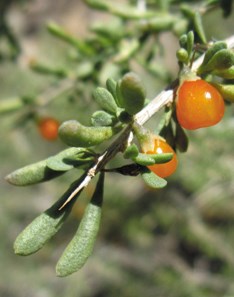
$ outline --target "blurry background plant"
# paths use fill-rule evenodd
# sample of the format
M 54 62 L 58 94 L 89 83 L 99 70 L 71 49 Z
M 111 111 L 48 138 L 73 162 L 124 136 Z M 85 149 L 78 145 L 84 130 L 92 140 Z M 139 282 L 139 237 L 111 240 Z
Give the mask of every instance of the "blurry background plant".
M 234 258 L 232 252 L 234 243 L 233 224 L 234 214 L 232 204 L 234 171 L 232 158 L 233 142 L 233 107 L 229 106 L 223 123 L 215 127 L 189 134 L 190 144 L 188 152 L 179 156 L 181 165 L 164 190 L 152 191 L 145 187 L 138 177 L 124 178 L 115 174 L 108 174 L 106 178 L 105 200 L 101 227 L 94 253 L 82 271 L 65 280 L 55 279 L 53 267 L 61 253 L 73 235 L 87 203 L 94 190 L 92 184 L 84 190 L 72 212 L 72 216 L 57 236 L 33 257 L 21 258 L 14 256 L 11 244 L 20 231 L 36 216 L 50 206 L 76 177 L 76 173 L 69 173 L 49 183 L 17 189 L 2 183 L 1 231 L 2 235 L 0 261 L 5 268 L 0 277 L 0 291 L 3 296 L 143 296 L 230 296 L 234 294 L 232 282 Z M 146 87 L 148 98 L 152 98 L 177 76 L 177 64 L 175 54 L 178 47 L 177 37 L 192 29 L 200 33 L 196 38 L 197 42 L 205 42 L 200 26 L 199 11 L 202 15 L 208 38 L 222 39 L 232 34 L 233 18 L 225 19 L 231 12 L 232 1 L 147 1 L 122 1 L 116 5 L 111 1 L 59 1 L 47 3 L 46 1 L 18 2 L 1 1 L 1 34 L 0 38 L 1 58 L 0 82 L 1 144 L 1 172 L 3 176 L 15 169 L 57 153 L 66 147 L 58 140 L 52 143 L 43 140 L 37 130 L 37 118 L 53 117 L 61 122 L 75 117 L 85 124 L 89 124 L 88 119 L 97 107 L 91 99 L 93 91 L 110 77 L 118 79 L 129 70 L 139 73 Z M 157 120 L 156 116 L 148 125 L 156 129 Z M 45 29 L 44 23 L 48 24 L 47 29 L 55 38 L 51 37 Z M 117 167 L 118 159 L 111 164 Z M 9 274 L 14 281 L 9 284 Z M 17 59 L 14 63 L 8 59 Z M 33 72 L 27 69 L 28 64 Z

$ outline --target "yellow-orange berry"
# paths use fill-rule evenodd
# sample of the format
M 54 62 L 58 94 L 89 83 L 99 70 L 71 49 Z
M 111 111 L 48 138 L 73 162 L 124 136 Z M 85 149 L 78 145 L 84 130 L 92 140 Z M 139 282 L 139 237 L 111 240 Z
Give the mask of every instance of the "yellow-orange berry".
M 59 123 L 56 119 L 48 117 L 49 118 L 44 118 L 39 121 L 38 124 L 38 128 L 41 135 L 44 139 L 52 141 L 52 140 L 56 140 L 58 136 L 58 129 L 60 124 Z
M 144 151 L 144 153 L 149 154 L 156 154 L 169 153 L 173 153 L 173 157 L 169 162 L 160 164 L 150 165 L 152 166 L 147 166 L 149 169 L 159 176 L 163 178 L 167 177 L 173 174 L 175 171 L 177 167 L 178 162 L 177 157 L 175 152 L 167 142 L 159 138 L 155 138 L 154 145 L 154 149 L 151 151 Z
M 184 128 L 190 130 L 194 130 L 200 128 L 212 126 L 218 123 L 222 118 L 224 114 L 225 108 L 224 100 L 218 90 L 206 81 L 201 79 L 195 80 L 185 80 L 178 89 L 176 101 L 176 113 L 179 124 Z

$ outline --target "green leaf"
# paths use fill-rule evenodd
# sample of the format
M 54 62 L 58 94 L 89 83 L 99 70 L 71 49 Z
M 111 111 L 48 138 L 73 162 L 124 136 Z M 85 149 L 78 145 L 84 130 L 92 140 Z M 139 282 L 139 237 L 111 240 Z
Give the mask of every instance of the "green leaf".
M 34 184 L 50 180 L 59 176 L 65 172 L 66 171 L 55 171 L 51 169 L 47 166 L 47 160 L 43 160 L 36 163 L 28 165 L 22 168 L 16 170 L 8 175 L 7 175 L 5 179 L 10 183 L 17 186 L 25 186 Z
M 183 49 L 185 48 L 179 48 L 181 49 L 177 50 L 176 55 L 179 62 L 186 63 L 188 62 L 189 56 L 187 50 Z
M 99 111 L 94 112 L 92 116 L 91 117 L 91 123 L 92 125 L 97 127 L 100 126 L 113 126 L 116 122 L 116 118 L 108 113 L 104 111 L 101 110 Z
M 81 147 L 88 147 L 92 146 L 97 145 L 110 138 L 116 133 L 120 130 L 120 128 L 110 127 L 88 127 L 84 126 L 77 121 L 75 120 L 70 120 L 65 122 L 60 126 L 59 131 L 59 135 L 62 141 L 66 144 L 70 146 Z
M 109 78 L 108 80 L 107 78 L 106 85 L 106 86 L 108 90 L 112 95 L 115 100 L 116 100 L 116 90 L 117 82 L 113 79 Z
M 99 0 L 84 0 L 87 4 L 93 8 L 98 9 L 105 11 L 107 11 L 113 15 L 115 15 L 124 19 L 134 19 L 136 20 L 150 18 L 155 16 L 156 15 L 155 11 L 150 11 L 149 9 L 145 11 L 144 10 L 140 10 L 133 6 L 127 5 L 122 4 L 118 2 Z
M 173 153 L 161 153 L 159 154 L 150 154 L 150 156 L 153 160 L 154 158 L 154 163 L 156 164 L 160 164 L 169 162 L 173 157 Z
M 47 166 L 51 169 L 57 171 L 65 171 L 69 170 L 73 168 L 77 165 L 77 162 L 80 158 L 81 162 L 85 157 L 85 159 L 87 158 L 87 154 L 92 157 L 93 153 L 89 150 L 84 148 L 80 148 L 72 147 L 65 150 L 58 154 L 47 159 Z
M 213 74 L 221 77 L 225 79 L 234 79 L 234 66 L 229 67 L 231 68 L 225 69 L 215 69 L 212 71 L 210 72 Z
M 215 70 L 224 70 L 234 66 L 234 53 L 231 51 L 233 50 L 225 49 L 221 49 L 213 55 L 213 56 L 206 64 L 202 64 L 199 68 L 197 73 L 199 74 L 203 74 L 208 73 Z
M 78 39 L 73 36 L 68 32 L 66 32 L 63 28 L 56 24 L 52 22 L 47 25 L 47 28 L 50 33 L 64 41 L 78 49 L 80 52 L 86 55 L 92 55 L 93 53 L 93 49 L 88 45 L 82 41 Z
M 172 14 L 162 13 L 160 15 L 145 21 L 139 24 L 140 28 L 140 30 L 147 32 L 160 32 L 165 30 L 169 30 L 171 29 L 173 25 L 177 20 Z
M 16 111 L 22 108 L 25 104 L 24 100 L 21 98 L 10 98 L 6 99 L 1 99 L 0 104 L 0 114 L 12 112 Z
M 139 153 L 139 152 L 138 148 L 136 144 L 131 144 L 133 145 L 128 146 L 124 152 L 124 158 L 129 159 L 131 159 L 137 157 L 137 156 Z
M 202 22 L 201 14 L 197 11 L 196 11 L 194 15 L 194 25 L 196 32 L 201 40 L 203 44 L 206 44 L 207 42 L 204 29 Z
M 115 63 L 126 63 L 136 52 L 139 49 L 140 45 L 138 41 L 139 40 L 133 39 L 127 39 L 129 40 L 123 39 L 120 44 L 119 52 L 113 57 L 114 64 Z
M 193 54 L 194 42 L 194 35 L 193 31 L 189 31 L 187 35 L 187 50 L 189 58 L 191 58 L 192 52 Z
M 143 166 L 147 166 L 157 164 L 165 163 L 171 160 L 173 156 L 173 154 L 172 153 L 156 154 L 146 154 L 140 153 L 135 157 L 131 159 L 138 164 Z
M 26 256 L 36 252 L 43 247 L 45 243 L 55 235 L 59 230 L 70 213 L 72 207 L 76 200 L 74 199 L 68 204 L 60 210 L 59 209 L 67 199 L 69 196 L 77 187 L 83 179 L 84 175 L 73 183 L 69 188 L 55 204 L 32 221 L 18 236 L 15 241 L 14 246 L 15 253 L 19 255 Z M 80 194 L 78 192 L 76 199 Z
M 189 21 L 185 18 L 180 18 L 180 19 L 175 22 L 174 21 L 173 27 L 173 31 L 178 37 L 182 35 L 183 37 L 182 33 L 183 35 L 187 31 L 188 27 L 188 25 Z M 186 46 L 182 46 L 182 45 L 180 46 L 186 49 Z
M 99 229 L 101 218 L 101 209 L 103 197 L 104 175 L 105 174 L 101 173 L 97 185 L 96 189 L 90 202 L 86 209 L 77 231 L 75 235 L 67 247 L 64 251 L 56 266 L 56 272 L 57 276 L 64 277 L 75 272 L 81 268 L 86 262 L 88 258 L 92 253 Z
M 133 161 L 138 164 L 144 166 L 154 165 L 155 163 L 154 159 L 150 157 L 152 156 L 149 154 L 147 154 L 139 153 L 136 157 L 132 158 Z
M 109 91 L 104 88 L 100 87 L 99 87 L 94 91 L 93 95 L 95 100 L 100 106 L 101 107 L 106 111 L 113 114 L 116 114 L 117 109 L 117 105 L 112 95 Z
M 187 45 L 188 39 L 187 34 L 183 34 L 180 38 L 179 41 L 180 47 L 186 49 L 187 51 Z
M 120 107 L 124 108 L 130 115 L 133 115 L 140 111 L 144 106 L 145 98 L 145 89 L 142 84 L 138 76 L 134 73 L 130 72 L 130 73 L 125 74 L 118 84 L 117 87 L 117 91 L 118 100 Z
M 78 64 L 76 69 L 75 74 L 78 79 L 83 79 L 87 78 L 92 75 L 92 74 L 94 70 L 94 65 L 90 62 L 92 61 L 81 61 L 83 62 L 79 62 L 79 64 Z
M 221 41 L 218 41 L 216 42 L 207 50 L 205 54 L 204 59 L 201 65 L 202 65 L 202 67 L 208 63 L 209 61 L 214 55 L 215 54 L 219 51 L 223 49 L 227 49 L 227 44 L 225 42 Z
M 26 166 L 18 169 L 6 176 L 6 180 L 10 183 L 17 186 L 24 186 L 46 181 L 57 177 L 69 170 L 73 168 L 77 164 L 74 162 L 72 162 L 72 157 L 76 156 L 79 153 L 83 152 L 87 152 L 91 153 L 91 151 L 83 148 L 76 148 L 72 147 L 62 151 L 59 153 L 46 159 Z
M 162 188 L 166 186 L 167 185 L 167 181 L 164 179 L 158 176 L 154 173 L 148 169 L 146 168 L 144 168 L 141 174 L 142 177 L 145 183 L 150 187 L 156 189 Z
M 53 68 L 43 64 L 34 60 L 32 60 L 29 65 L 32 70 L 38 73 L 46 75 L 52 75 L 63 78 L 67 76 L 67 71 L 63 68 Z
M 234 84 L 213 84 L 218 90 L 220 92 L 224 99 L 232 103 L 234 103 Z
M 124 38 L 125 34 L 126 34 L 125 30 L 125 26 L 123 22 L 118 18 L 115 18 L 117 19 L 113 19 L 106 27 L 106 24 L 102 22 L 92 24 L 91 31 L 101 36 L 111 40 L 113 42 L 119 41 L 120 39 Z

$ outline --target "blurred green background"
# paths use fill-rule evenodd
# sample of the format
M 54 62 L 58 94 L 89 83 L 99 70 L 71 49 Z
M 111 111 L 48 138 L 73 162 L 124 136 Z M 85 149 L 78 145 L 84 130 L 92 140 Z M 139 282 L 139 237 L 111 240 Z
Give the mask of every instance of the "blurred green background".
M 111 296 L 136 297 L 140 296 L 177 297 L 230 297 L 234 296 L 234 164 L 233 154 L 234 107 L 228 105 L 223 122 L 214 127 L 189 133 L 190 144 L 187 154 L 179 154 L 179 167 L 176 173 L 168 179 L 168 187 L 162 190 L 152 191 L 145 186 L 139 177 L 131 177 L 127 178 L 113 174 L 107 176 L 102 224 L 93 255 L 82 270 L 64 279 L 56 278 L 54 269 L 56 262 L 75 231 L 87 201 L 94 189 L 93 183 L 85 190 L 65 225 L 54 238 L 37 254 L 27 257 L 15 256 L 13 250 L 13 242 L 21 230 L 34 218 L 52 204 L 76 177 L 78 173 L 72 172 L 46 183 L 22 188 L 13 187 L 5 182 L 4 176 L 18 168 L 40 160 L 58 152 L 66 147 L 59 140 L 52 143 L 41 139 L 34 121 L 30 120 L 22 123 L 23 112 L 1 115 L 0 144 L 0 189 L 1 193 L 0 224 L 0 297 L 7 297 L 92 297 Z M 54 20 L 77 36 L 85 36 L 89 23 L 98 20 L 105 20 L 105 15 L 91 11 L 80 1 L 69 0 L 49 1 L 34 0 L 20 5 L 12 5 L 7 15 L 8 22 L 20 41 L 22 52 L 16 63 L 8 60 L 0 62 L 0 100 L 25 95 L 31 95 L 43 93 L 51 84 L 56 86 L 54 78 L 33 73 L 27 66 L 29 60 L 37 58 L 49 64 L 61 67 L 67 63 L 67 46 L 49 35 L 45 28 L 46 22 Z M 61 121 L 75 117 L 86 122 L 94 107 L 89 97 L 78 98 L 64 109 L 64 99 L 62 95 L 39 112 L 43 115 L 55 116 Z M 233 14 L 229 19 L 223 19 L 221 11 L 211 12 L 204 18 L 204 22 L 208 38 L 223 39 L 233 34 L 234 22 Z M 172 76 L 176 78 L 177 68 L 175 54 L 178 47 L 176 38 L 171 33 L 165 33 L 160 36 L 165 52 L 165 64 Z M 161 90 L 162 84 L 142 75 L 150 99 Z M 149 124 L 154 127 L 154 118 Z M 91 87 L 87 83 L 87 90 Z

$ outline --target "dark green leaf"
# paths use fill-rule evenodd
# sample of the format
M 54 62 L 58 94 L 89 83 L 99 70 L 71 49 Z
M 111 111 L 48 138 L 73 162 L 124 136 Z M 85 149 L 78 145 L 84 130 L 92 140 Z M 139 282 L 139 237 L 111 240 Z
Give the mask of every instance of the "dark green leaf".
M 201 65 L 206 65 L 209 61 L 214 55 L 215 54 L 219 51 L 223 49 L 227 49 L 227 44 L 225 42 L 221 41 L 218 41 L 216 42 L 207 50 L 205 54 L 204 59 Z
M 145 98 L 145 89 L 142 84 L 138 76 L 134 73 L 130 72 L 125 75 L 119 83 L 117 87 L 117 92 L 118 100 L 120 107 L 124 108 L 130 115 L 133 115 L 140 111 L 144 106 Z

